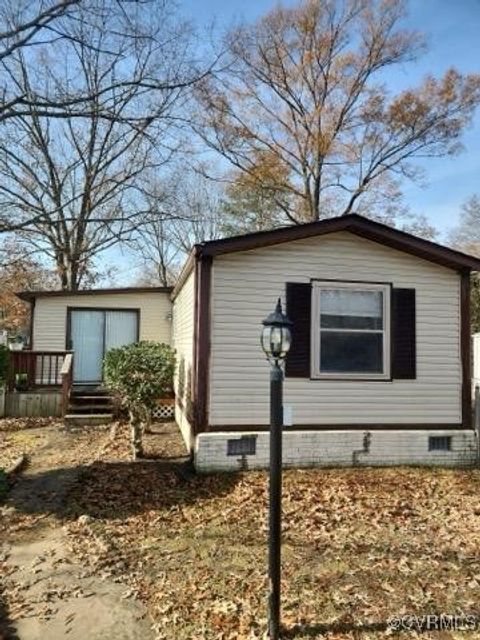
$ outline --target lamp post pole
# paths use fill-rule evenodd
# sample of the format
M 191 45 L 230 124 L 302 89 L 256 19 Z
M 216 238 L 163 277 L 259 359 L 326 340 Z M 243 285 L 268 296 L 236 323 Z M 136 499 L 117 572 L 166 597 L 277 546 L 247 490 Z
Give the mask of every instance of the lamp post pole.
M 281 299 L 279 298 L 274 311 L 262 322 L 263 326 L 261 341 L 262 347 L 271 365 L 270 374 L 270 466 L 269 489 L 269 541 L 268 564 L 269 589 L 268 600 L 268 633 L 270 640 L 280 640 L 280 602 L 281 580 L 281 516 L 282 482 L 282 441 L 283 419 L 283 373 L 282 364 L 285 360 L 291 345 L 291 329 L 292 324 L 288 318 L 282 311 Z
M 282 464 L 283 394 L 283 372 L 281 366 L 276 362 L 271 366 L 270 381 L 270 470 L 269 493 L 269 634 L 270 640 L 278 640 L 280 636 L 280 592 L 281 570 L 281 520 Z

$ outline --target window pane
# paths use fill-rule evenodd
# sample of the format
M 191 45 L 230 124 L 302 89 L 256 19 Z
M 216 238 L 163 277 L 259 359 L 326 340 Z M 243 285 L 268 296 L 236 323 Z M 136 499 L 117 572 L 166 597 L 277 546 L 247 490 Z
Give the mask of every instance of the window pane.
M 383 330 L 383 319 L 376 317 L 341 316 L 321 314 L 321 328 L 346 329 L 356 329 L 379 330 Z
M 328 331 L 321 333 L 320 356 L 320 373 L 383 373 L 383 333 L 355 333 Z
M 321 327 L 329 328 L 378 329 L 383 329 L 383 291 L 332 289 L 326 289 L 321 291 L 320 298 Z

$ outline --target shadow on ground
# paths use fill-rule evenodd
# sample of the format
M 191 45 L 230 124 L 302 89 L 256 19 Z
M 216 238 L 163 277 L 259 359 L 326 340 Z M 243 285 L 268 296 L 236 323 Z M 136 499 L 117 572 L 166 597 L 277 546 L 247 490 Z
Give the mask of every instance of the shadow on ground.
M 8 611 L 3 598 L 1 591 L 0 592 L 0 640 L 20 640 L 18 635 L 8 617 Z
M 35 474 L 24 475 L 13 488 L 6 501 L 6 505 L 13 507 L 19 512 L 31 514 L 52 514 L 63 518 L 72 519 L 84 514 L 104 519 L 125 517 L 153 510 L 167 509 L 176 506 L 188 505 L 226 495 L 233 490 L 239 478 L 237 474 L 224 474 L 213 476 L 196 476 L 189 463 L 173 463 L 167 460 L 143 460 L 118 462 L 97 462 L 91 465 L 53 469 Z

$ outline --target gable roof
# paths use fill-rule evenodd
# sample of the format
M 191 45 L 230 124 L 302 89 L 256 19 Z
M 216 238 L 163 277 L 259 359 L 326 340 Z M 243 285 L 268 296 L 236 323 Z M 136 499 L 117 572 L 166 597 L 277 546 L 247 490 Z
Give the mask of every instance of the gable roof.
M 341 231 L 346 231 L 381 244 L 456 270 L 473 270 L 480 271 L 480 259 L 449 248 L 434 242 L 430 241 L 356 214 L 351 214 L 343 216 L 267 231 L 253 233 L 206 242 L 195 247 L 195 255 L 200 256 L 213 256 L 265 247 L 291 241 L 313 237 Z
M 173 287 L 125 287 L 121 288 L 85 289 L 75 291 L 69 290 L 42 290 L 24 291 L 14 294 L 21 299 L 26 301 L 30 301 L 40 297 L 53 297 L 72 296 L 93 295 L 141 293 L 171 293 Z

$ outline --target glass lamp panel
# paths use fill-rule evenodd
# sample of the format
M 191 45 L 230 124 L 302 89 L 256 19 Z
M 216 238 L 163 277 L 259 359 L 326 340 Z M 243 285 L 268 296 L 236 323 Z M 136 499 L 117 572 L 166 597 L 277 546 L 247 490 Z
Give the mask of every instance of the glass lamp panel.
M 282 327 L 272 327 L 271 330 L 270 338 L 272 355 L 277 358 L 281 356 L 282 352 Z
M 291 345 L 291 332 L 289 328 L 284 326 L 283 331 L 283 352 L 284 356 L 286 356 L 290 349 Z
M 272 353 L 271 352 L 271 346 L 270 337 L 271 327 L 269 326 L 264 326 L 263 331 L 262 329 L 261 341 L 262 347 L 264 351 L 268 357 L 271 357 Z

